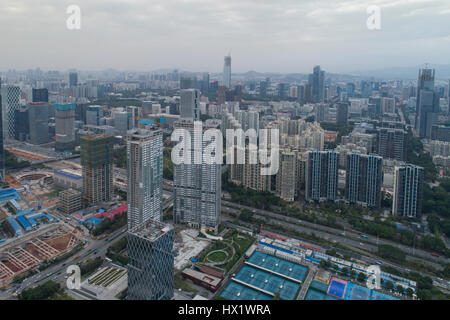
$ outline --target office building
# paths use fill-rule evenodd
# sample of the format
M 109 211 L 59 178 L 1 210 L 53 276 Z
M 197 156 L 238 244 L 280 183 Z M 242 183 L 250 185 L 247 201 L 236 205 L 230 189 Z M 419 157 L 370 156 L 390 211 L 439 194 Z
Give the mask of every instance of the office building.
M 28 103 L 29 128 L 29 139 L 30 143 L 36 145 L 48 143 L 50 140 L 48 127 L 49 117 L 49 107 L 48 103 L 44 102 L 38 102 L 34 103 Z
M 282 82 L 278 84 L 278 90 L 277 88 L 278 93 L 278 97 L 282 98 L 286 98 L 287 96 L 287 87 L 285 83 Z
M 39 102 L 49 102 L 48 97 L 48 89 L 44 88 L 38 89 L 34 89 L 33 87 L 32 92 L 32 102 L 36 103 Z
M 231 56 L 229 55 L 224 57 L 224 61 L 223 80 L 223 85 L 229 89 L 231 88 Z
M 162 219 L 162 191 L 163 169 L 163 151 L 162 132 L 155 128 L 149 129 L 136 128 L 127 132 L 127 156 L 128 188 L 127 196 L 128 210 L 128 228 L 131 230 L 151 219 L 160 222 Z
M 207 94 L 209 93 L 210 75 L 209 73 L 203 73 L 201 82 L 200 89 L 202 93 Z
M 88 125 L 92 125 L 97 126 L 101 125 L 100 120 L 104 115 L 103 109 L 102 106 L 92 105 L 93 106 L 88 106 L 86 112 L 86 124 Z
M 4 139 L 3 124 L 4 126 L 3 120 L 3 116 L 2 95 L 2 90 L 1 77 L 0 79 L 0 182 L 3 183 L 5 182 L 5 173 L 4 152 Z
M 95 204 L 112 200 L 113 196 L 113 158 L 114 160 L 113 149 L 114 141 L 112 136 L 108 135 L 88 134 L 80 138 L 81 154 L 81 160 L 83 180 L 83 198 L 87 205 Z
M 75 140 L 74 123 L 76 104 L 72 103 L 73 104 L 54 104 L 55 114 L 55 149 L 58 151 L 69 151 L 73 149 L 75 145 Z
M 267 80 L 261 80 L 259 86 L 259 96 L 263 98 L 267 96 L 268 82 Z
M 306 192 L 305 196 L 307 201 L 334 201 L 337 199 L 338 179 L 338 153 L 331 151 L 308 151 L 307 154 L 306 165 L 305 186 Z
M 32 94 L 33 98 L 33 102 L 48 102 L 48 89 L 44 88 L 40 89 L 33 89 Z
M 19 141 L 28 141 L 30 138 L 30 132 L 29 111 L 29 107 L 27 106 L 21 106 L 19 109 L 15 110 L 15 139 Z
M 395 100 L 394 98 L 390 98 L 385 97 L 381 98 L 381 109 L 383 113 L 395 114 Z
M 69 214 L 73 213 L 82 209 L 82 194 L 80 191 L 72 189 L 68 189 L 61 191 L 59 194 L 59 198 L 60 200 L 58 204 L 58 208 L 65 214 Z
M 315 103 L 323 102 L 324 100 L 324 86 L 325 72 L 321 70 L 320 66 L 315 66 L 311 75 L 310 73 L 309 82 L 310 86 L 311 84 L 312 92 L 312 102 Z
M 199 103 L 200 101 L 200 92 L 195 89 L 183 89 L 180 93 L 180 115 L 181 119 L 188 119 L 186 120 L 192 119 L 195 121 L 200 121 L 200 116 L 201 116 Z
M 127 131 L 131 129 L 132 127 L 132 116 L 129 112 L 121 110 L 118 110 L 113 112 L 114 122 L 114 127 L 116 131 L 116 133 L 124 138 L 126 137 L 127 133 Z
M 439 99 L 439 93 L 434 91 L 435 70 L 426 68 L 419 71 L 416 104 L 415 129 L 417 135 L 422 138 L 431 138 L 432 127 L 437 121 L 438 114 L 440 110 Z
M 347 124 L 348 119 L 348 115 L 349 103 L 347 102 L 340 102 L 337 104 L 336 117 L 336 124 L 340 126 L 343 126 Z
M 450 125 L 434 125 L 432 128 L 432 135 L 431 139 L 433 140 L 437 140 L 450 142 Z
M 407 137 L 408 133 L 403 129 L 383 128 L 379 128 L 378 131 L 377 154 L 385 158 L 394 159 L 400 161 L 406 161 L 407 143 Z
M 180 79 L 180 89 L 195 89 L 199 86 L 197 84 L 197 80 L 196 76 L 191 77 L 183 76 Z
M 78 84 L 78 74 L 76 72 L 73 72 L 69 73 L 69 86 L 72 87 L 76 87 Z
M 4 139 L 9 138 L 14 140 L 15 134 L 15 111 L 20 108 L 20 96 L 21 92 L 20 87 L 12 85 L 7 85 L 2 87 L 2 106 L 3 128 L 3 135 Z
M 129 262 L 127 266 L 128 272 L 128 283 L 127 300 L 172 300 L 174 293 L 174 252 L 173 248 L 174 236 L 174 230 L 171 226 L 162 224 L 156 221 L 150 220 L 145 223 L 138 226 L 128 232 L 127 254 L 129 258 Z
M 420 218 L 422 213 L 423 191 L 424 169 L 420 167 L 409 164 L 395 168 L 394 187 L 393 210 L 392 208 L 393 213 L 401 217 L 416 218 Z
M 379 156 L 362 154 L 354 152 L 347 154 L 346 179 L 346 189 L 345 196 L 347 201 L 352 204 L 357 204 L 373 208 L 379 208 L 381 205 L 381 189 L 383 181 L 383 173 L 382 169 L 383 163 L 383 159 Z

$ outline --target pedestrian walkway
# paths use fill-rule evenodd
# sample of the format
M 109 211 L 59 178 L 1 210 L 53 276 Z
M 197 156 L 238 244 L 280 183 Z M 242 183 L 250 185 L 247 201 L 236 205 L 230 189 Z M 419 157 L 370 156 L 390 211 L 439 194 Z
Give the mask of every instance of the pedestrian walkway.
M 304 282 L 302 286 L 299 294 L 297 298 L 297 300 L 304 300 L 310 285 L 317 271 L 317 267 L 315 266 L 310 265 L 309 267 L 309 271 L 305 281 Z

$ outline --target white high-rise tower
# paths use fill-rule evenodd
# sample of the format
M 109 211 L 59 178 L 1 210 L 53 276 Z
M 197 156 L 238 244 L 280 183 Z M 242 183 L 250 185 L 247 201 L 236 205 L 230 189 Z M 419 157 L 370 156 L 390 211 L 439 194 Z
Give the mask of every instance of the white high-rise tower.
M 161 222 L 162 209 L 161 205 L 162 199 L 163 157 L 163 151 L 162 134 L 160 130 L 155 128 L 154 130 L 136 128 L 128 131 L 127 138 L 127 146 L 128 188 L 128 193 L 127 197 L 128 207 L 128 230 L 131 231 L 151 219 L 155 221 Z

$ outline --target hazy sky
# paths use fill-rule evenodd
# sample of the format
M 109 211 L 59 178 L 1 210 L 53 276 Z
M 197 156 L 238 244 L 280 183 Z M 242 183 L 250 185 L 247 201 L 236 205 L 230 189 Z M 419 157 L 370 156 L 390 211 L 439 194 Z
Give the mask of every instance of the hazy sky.
M 0 0 L 0 70 L 35 68 L 65 70 L 71 68 L 87 70 L 109 69 L 149 71 L 162 68 L 178 68 L 183 70 L 219 72 L 223 67 L 223 56 L 230 52 L 233 58 L 232 68 L 235 73 L 253 70 L 264 72 L 310 72 L 314 64 L 321 64 L 324 69 L 331 72 L 340 72 L 398 66 L 415 66 L 427 62 L 435 64 L 450 64 L 450 0 L 74 0 L 70 2 L 63 0 Z M 73 3 L 81 8 L 81 30 L 67 30 L 67 7 Z M 381 30 L 370 31 L 366 25 L 368 16 L 366 9 L 371 5 L 378 5 L 381 9 Z

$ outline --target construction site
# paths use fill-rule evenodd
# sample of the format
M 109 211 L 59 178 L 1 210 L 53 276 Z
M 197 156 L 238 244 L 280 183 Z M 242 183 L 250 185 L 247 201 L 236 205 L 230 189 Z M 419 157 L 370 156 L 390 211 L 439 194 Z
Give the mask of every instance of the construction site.
M 69 252 L 81 242 L 82 238 L 81 234 L 76 229 L 72 229 L 60 223 L 43 226 L 43 227 L 37 231 L 25 235 L 5 245 L 0 248 L 0 287 L 6 286 L 17 276 L 38 266 L 44 261 L 49 261 L 65 253 Z

